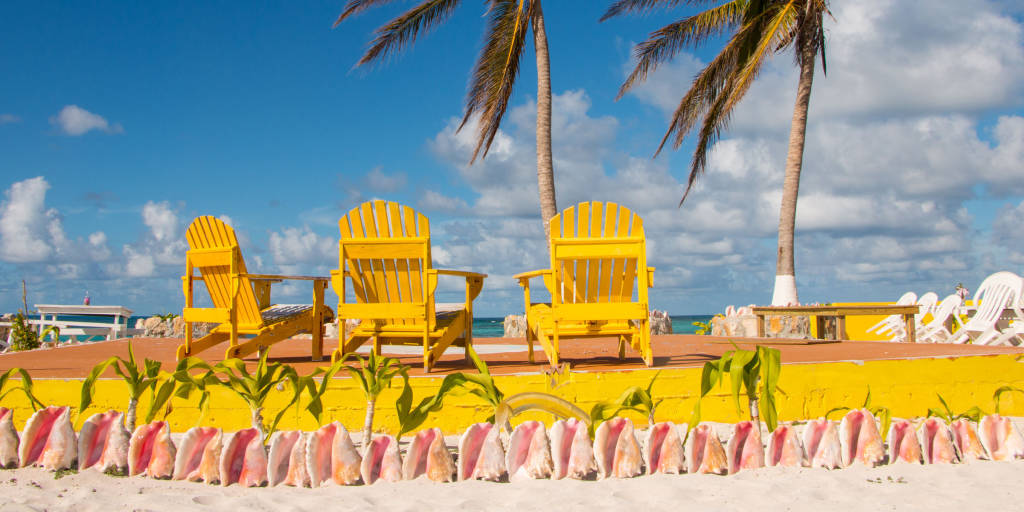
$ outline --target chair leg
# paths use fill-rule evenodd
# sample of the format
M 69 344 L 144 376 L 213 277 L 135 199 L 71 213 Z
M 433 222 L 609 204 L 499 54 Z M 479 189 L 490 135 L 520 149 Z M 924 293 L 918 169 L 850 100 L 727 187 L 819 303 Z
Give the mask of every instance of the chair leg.
M 534 339 L 535 335 L 532 330 L 529 320 L 528 316 L 525 321 L 525 333 L 528 350 L 528 362 L 531 364 L 535 364 L 534 349 Z
M 429 345 L 429 335 L 424 332 L 423 341 L 423 357 L 424 373 L 430 373 L 432 366 L 431 353 Z
M 557 323 L 556 323 L 553 330 L 552 337 L 552 347 L 553 349 L 549 355 L 549 362 L 553 368 L 558 368 L 559 362 L 559 335 Z
M 625 342 L 626 336 L 624 335 L 618 335 L 618 357 L 619 361 L 624 360 L 625 356 L 625 350 L 626 340 Z

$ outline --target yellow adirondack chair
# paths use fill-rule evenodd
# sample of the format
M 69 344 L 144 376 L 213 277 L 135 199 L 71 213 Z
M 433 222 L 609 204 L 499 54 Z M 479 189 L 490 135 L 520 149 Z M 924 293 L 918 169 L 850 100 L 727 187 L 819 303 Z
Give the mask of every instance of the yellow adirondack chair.
M 652 286 L 654 268 L 646 265 L 646 241 L 641 218 L 629 210 L 614 203 L 586 202 L 566 209 L 551 219 L 550 226 L 551 237 L 550 244 L 551 268 L 515 275 L 524 290 L 529 361 L 534 363 L 533 342 L 538 339 L 552 366 L 559 365 L 560 338 L 618 337 L 620 359 L 624 358 L 626 342 L 639 353 L 648 367 L 654 364 L 650 341 L 648 288 Z M 551 297 L 551 303 L 530 303 L 530 278 L 542 277 Z
M 378 355 L 382 344 L 407 345 L 422 345 L 424 369 L 428 373 L 449 345 L 470 346 L 472 342 L 473 301 L 481 291 L 485 274 L 432 268 L 429 222 L 426 217 L 410 208 L 397 203 L 378 200 L 364 203 L 340 219 L 339 269 L 331 271 L 332 286 L 339 297 L 338 312 L 339 326 L 345 326 L 344 319 L 356 319 L 361 322 L 346 336 L 339 332 L 339 347 L 332 355 L 333 361 L 373 339 L 373 349 Z M 438 275 L 465 277 L 465 302 L 460 304 L 434 304 Z M 350 302 L 346 292 L 351 292 L 356 301 Z
M 329 278 L 323 277 L 262 275 L 248 273 L 233 229 L 215 217 L 204 216 L 194 219 L 185 234 L 191 250 L 186 252 L 186 271 L 182 278 L 185 297 L 185 305 L 182 315 L 185 325 L 185 343 L 177 348 L 177 357 L 179 361 L 226 341 L 231 342 L 224 358 L 243 357 L 301 332 L 310 332 L 312 336 L 312 360 L 319 361 L 322 357 L 323 323 L 332 319 L 333 313 L 324 303 L 324 292 Z M 313 280 L 313 305 L 272 305 L 270 301 L 270 284 L 284 280 Z M 202 281 L 206 285 L 213 308 L 194 308 L 194 281 Z M 198 340 L 192 340 L 192 322 L 214 322 L 220 324 Z M 239 343 L 241 335 L 249 337 Z M 201 275 L 194 275 L 197 268 Z

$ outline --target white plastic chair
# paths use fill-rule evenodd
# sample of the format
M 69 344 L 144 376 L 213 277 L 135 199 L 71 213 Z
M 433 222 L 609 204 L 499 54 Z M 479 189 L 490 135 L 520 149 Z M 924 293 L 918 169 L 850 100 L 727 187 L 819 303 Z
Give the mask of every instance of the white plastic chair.
M 974 300 L 977 310 L 967 322 L 951 339 L 951 343 L 961 344 L 970 341 L 975 344 L 984 345 L 989 345 L 1004 339 L 1003 334 L 997 329 L 997 324 L 1004 309 L 1008 307 L 1014 309 L 1017 319 L 1024 319 L 1024 314 L 1021 310 L 1021 298 L 1023 285 L 1021 277 L 1011 272 L 1001 271 L 988 276 L 979 287 L 974 296 Z M 1008 338 L 1003 342 L 1009 342 Z
M 943 299 L 932 311 L 932 320 L 919 329 L 916 337 L 919 342 L 925 342 L 938 343 L 948 341 L 952 336 L 945 324 L 951 315 L 961 329 L 963 325 L 960 319 L 955 313 L 962 303 L 962 299 L 959 295 L 954 293 Z
M 915 320 L 916 328 L 919 329 L 923 327 L 923 318 L 934 311 L 938 302 L 938 295 L 934 292 L 927 292 L 918 298 L 917 303 L 920 312 L 915 315 Z
M 890 341 L 896 341 L 902 336 L 904 336 L 903 319 L 902 315 L 891 315 L 866 330 L 867 332 L 882 335 L 890 335 Z M 907 292 L 897 301 L 896 305 L 911 305 L 916 303 L 917 299 L 917 295 L 913 292 Z

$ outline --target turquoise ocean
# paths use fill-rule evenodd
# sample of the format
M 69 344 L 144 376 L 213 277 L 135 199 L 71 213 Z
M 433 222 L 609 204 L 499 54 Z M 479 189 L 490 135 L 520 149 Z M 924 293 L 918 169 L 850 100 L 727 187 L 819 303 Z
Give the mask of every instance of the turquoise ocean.
M 503 318 L 499 317 L 474 317 L 473 333 L 475 337 L 488 338 L 503 337 Z M 713 315 L 670 315 L 674 334 L 694 334 L 697 328 L 692 322 L 709 322 Z M 58 320 L 69 321 L 110 322 L 110 317 L 97 317 L 78 315 L 58 316 Z M 134 327 L 138 319 L 148 318 L 145 316 L 132 316 L 128 321 L 127 327 Z M 78 341 L 94 341 L 104 339 L 98 336 L 91 337 L 79 336 Z M 61 336 L 61 341 L 67 341 L 69 336 Z M 32 315 L 32 319 L 38 319 L 38 315 Z

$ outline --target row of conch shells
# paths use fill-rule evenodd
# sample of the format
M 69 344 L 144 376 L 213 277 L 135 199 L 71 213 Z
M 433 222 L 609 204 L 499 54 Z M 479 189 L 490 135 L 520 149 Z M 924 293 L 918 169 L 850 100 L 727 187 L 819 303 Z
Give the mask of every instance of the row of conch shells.
M 843 468 L 857 463 L 870 467 L 888 463 L 956 463 L 977 460 L 1008 460 L 1024 458 L 1024 438 L 1009 419 L 996 415 L 984 416 L 979 425 L 962 418 L 949 425 L 936 417 L 920 421 L 894 420 L 887 433 L 888 445 L 882 439 L 876 418 L 866 409 L 852 410 L 839 423 L 823 419 L 808 421 L 800 436 L 793 425 L 780 425 L 763 445 L 760 426 L 747 420 L 733 425 L 731 437 L 725 447 L 710 424 L 696 425 L 685 446 L 678 427 L 670 422 L 657 423 L 648 430 L 642 447 L 630 419 L 617 417 L 600 424 L 591 443 L 587 424 L 573 419 L 556 421 L 549 430 L 538 421 L 523 421 L 504 442 L 499 428 L 489 423 L 472 424 L 459 439 L 457 463 L 447 448 L 439 428 L 416 432 L 403 458 L 395 437 L 378 434 L 360 454 L 343 424 L 335 421 L 313 432 L 279 431 L 271 437 L 268 451 L 258 430 L 245 428 L 225 438 L 220 428 L 196 427 L 186 432 L 176 447 L 167 422 L 158 421 L 138 426 L 131 435 L 124 427 L 122 412 L 110 411 L 88 417 L 77 437 L 71 424 L 69 407 L 47 407 L 36 412 L 28 421 L 20 441 L 9 409 L 0 408 L 0 467 L 37 465 L 52 470 L 72 468 L 122 472 L 150 477 L 244 486 L 281 485 L 317 487 L 327 484 L 352 485 L 426 478 L 433 481 L 482 480 L 628 478 L 644 474 L 729 474 L 765 466 Z

